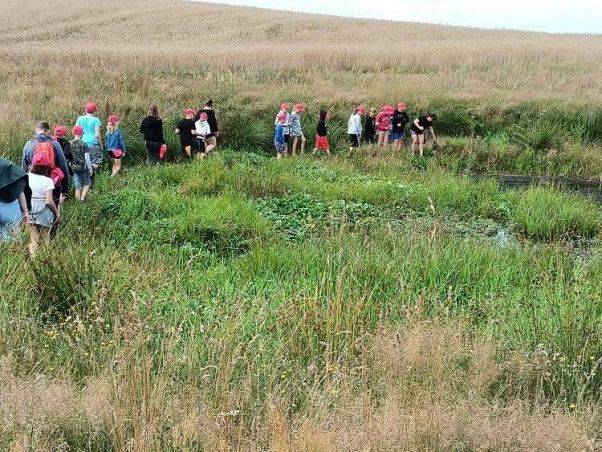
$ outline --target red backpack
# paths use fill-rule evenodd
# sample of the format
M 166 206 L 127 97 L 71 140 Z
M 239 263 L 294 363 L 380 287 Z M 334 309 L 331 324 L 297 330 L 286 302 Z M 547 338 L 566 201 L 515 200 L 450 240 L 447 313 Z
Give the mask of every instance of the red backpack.
M 39 141 L 35 140 L 35 145 L 32 157 L 38 154 L 44 154 L 48 159 L 50 163 L 51 171 L 50 177 L 53 181 L 55 185 L 60 183 L 64 177 L 64 173 L 60 168 L 56 166 L 55 157 L 55 150 L 52 141 Z

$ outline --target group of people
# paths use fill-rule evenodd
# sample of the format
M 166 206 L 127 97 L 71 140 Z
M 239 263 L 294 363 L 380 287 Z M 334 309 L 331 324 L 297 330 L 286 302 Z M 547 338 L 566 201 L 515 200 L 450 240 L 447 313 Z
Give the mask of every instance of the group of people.
M 115 114 L 109 115 L 103 141 L 101 119 L 97 117 L 98 106 L 89 102 L 71 129 L 72 139 L 68 139 L 68 127 L 60 124 L 51 129 L 48 121 L 36 124 L 34 136 L 24 145 L 20 167 L 5 159 L 0 158 L 0 241 L 11 240 L 23 221 L 30 226 L 30 254 L 35 255 L 41 242 L 48 243 L 61 215 L 61 207 L 65 201 L 72 184 L 76 201 L 85 201 L 93 184 L 94 177 L 102 166 L 104 154 L 112 161 L 111 176 L 119 175 L 126 150 L 124 135 L 120 129 L 120 117 Z M 408 126 L 412 137 L 412 152 L 423 155 L 425 132 L 430 131 L 436 143 L 437 138 L 434 132 L 435 114 L 429 113 L 410 122 L 405 103 L 399 103 L 396 108 L 385 104 L 377 114 L 373 107 L 369 111 L 363 106 L 355 107 L 348 121 L 348 134 L 351 152 L 364 143 L 384 147 L 390 143 L 399 151 Z M 201 109 L 186 108 L 174 131 L 179 136 L 183 157 L 188 160 L 204 158 L 216 148 L 219 128 L 212 100 L 208 100 Z M 306 110 L 304 103 L 297 103 L 292 107 L 284 102 L 276 115 L 274 141 L 277 158 L 304 153 L 307 141 L 303 132 L 301 119 Z M 148 164 L 156 164 L 163 160 L 167 151 L 163 129 L 163 123 L 156 104 L 150 104 L 147 117 L 142 120 L 139 130 L 144 139 Z M 327 109 L 319 109 L 313 154 L 321 151 L 330 154 L 327 123 L 329 116 Z
M 435 113 L 429 113 L 416 119 L 410 123 L 410 118 L 406 110 L 406 103 L 400 102 L 396 108 L 389 105 L 384 105 L 377 114 L 375 107 L 369 110 L 363 105 L 354 108 L 348 122 L 347 132 L 351 151 L 359 147 L 363 144 L 385 147 L 391 143 L 394 150 L 400 151 L 408 127 L 412 138 L 411 150 L 414 155 L 417 151 L 421 158 L 424 154 L 425 132 L 430 132 L 436 144 L 437 138 L 434 129 L 434 122 L 437 117 Z M 275 123 L 274 144 L 278 158 L 290 155 L 295 156 L 298 148 L 301 153 L 305 151 L 306 139 L 301 128 L 301 114 L 305 112 L 305 106 L 301 103 L 295 104 L 289 115 L 290 104 L 282 103 L 276 116 Z M 327 109 L 320 109 L 316 129 L 314 154 L 320 151 L 330 154 L 327 123 L 329 116 Z

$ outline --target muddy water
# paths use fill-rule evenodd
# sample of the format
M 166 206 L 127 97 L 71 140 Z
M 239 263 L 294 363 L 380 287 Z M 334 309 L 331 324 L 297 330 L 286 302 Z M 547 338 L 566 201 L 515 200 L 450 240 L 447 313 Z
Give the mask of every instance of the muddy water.
M 528 187 L 532 185 L 541 185 L 557 187 L 562 189 L 580 194 L 602 204 L 602 176 L 596 180 L 591 180 L 568 178 L 562 177 L 556 178 L 552 178 L 523 175 L 499 174 L 496 177 L 502 187 L 507 188 L 515 188 Z

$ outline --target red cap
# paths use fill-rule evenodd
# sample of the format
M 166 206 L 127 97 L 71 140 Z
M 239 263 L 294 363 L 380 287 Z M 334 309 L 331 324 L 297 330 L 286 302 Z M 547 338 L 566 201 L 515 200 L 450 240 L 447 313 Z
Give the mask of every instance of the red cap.
M 32 165 L 43 166 L 49 166 L 50 162 L 48 156 L 44 153 L 39 153 L 34 155 L 32 161 Z
M 387 113 L 392 114 L 395 110 L 396 109 L 392 106 L 390 105 L 386 105 L 382 107 L 382 111 L 386 112 Z
M 400 110 L 401 110 L 406 108 L 406 104 L 404 102 L 400 102 L 400 104 L 399 102 L 397 106 L 399 111 Z
M 357 108 L 358 113 L 362 114 L 366 114 L 367 112 L 366 107 L 363 105 L 359 105 Z
M 302 103 L 298 103 L 294 105 L 296 106 L 294 107 L 297 112 L 304 112 L 305 110 L 305 105 Z
M 115 114 L 111 115 L 110 115 L 108 119 L 108 123 L 113 125 L 119 122 L 120 120 L 119 116 Z
M 205 121 L 209 118 L 208 117 L 207 113 L 204 112 L 200 114 L 199 119 Z
M 277 116 L 276 120 L 279 122 L 286 122 L 287 117 L 286 113 L 282 112 L 280 112 Z
M 63 137 L 67 135 L 67 127 L 64 125 L 57 125 L 56 127 L 55 125 L 53 132 L 54 132 L 54 136 L 58 138 L 59 137 Z
M 85 112 L 88 113 L 95 113 L 98 109 L 97 105 L 95 103 L 91 102 L 89 103 L 87 103 L 85 107 Z
M 84 134 L 84 131 L 82 127 L 77 125 L 72 128 L 72 135 L 78 135 L 80 136 Z
M 290 109 L 290 104 L 286 103 L 282 103 L 280 107 L 281 110 L 286 110 Z
M 185 109 L 184 110 L 184 115 L 194 115 L 196 114 L 196 110 L 192 108 L 187 108 Z

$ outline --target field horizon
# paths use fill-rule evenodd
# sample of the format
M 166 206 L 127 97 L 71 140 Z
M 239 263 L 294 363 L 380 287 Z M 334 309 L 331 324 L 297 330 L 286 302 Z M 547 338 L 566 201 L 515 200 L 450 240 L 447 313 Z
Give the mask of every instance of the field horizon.
M 97 102 L 103 126 L 109 114 L 119 113 L 128 149 L 122 174 L 112 178 L 104 165 L 86 202 L 66 201 L 55 239 L 33 259 L 27 255 L 27 230 L 12 243 L 0 243 L 0 449 L 6 450 L 529 450 L 598 450 L 602 443 L 602 204 L 558 183 L 565 179 L 582 179 L 593 185 L 602 181 L 602 36 L 557 35 L 342 18 L 171 0 L 81 2 L 73 0 L 43 0 L 39 3 L 15 2 L 0 13 L 0 155 L 17 162 L 37 120 L 71 126 L 87 101 Z M 345 128 L 354 105 L 378 106 L 404 100 L 412 117 L 434 109 L 441 143 L 427 145 L 425 157 L 412 156 L 406 142 L 400 152 L 365 145 L 350 153 Z M 306 103 L 303 128 L 311 150 L 318 108 L 328 107 L 332 157 L 307 155 L 275 160 L 273 118 L 282 101 Z M 219 150 L 202 161 L 181 163 L 179 142 L 173 131 L 185 107 L 197 107 L 214 98 L 221 129 Z M 151 102 L 159 104 L 169 150 L 166 164 L 147 167 L 139 125 Z M 512 189 L 499 183 L 500 172 L 542 183 Z

